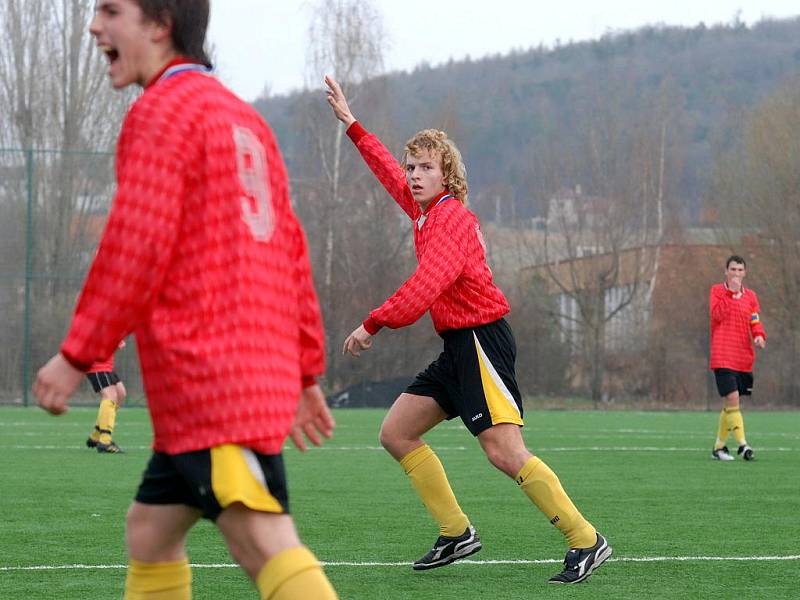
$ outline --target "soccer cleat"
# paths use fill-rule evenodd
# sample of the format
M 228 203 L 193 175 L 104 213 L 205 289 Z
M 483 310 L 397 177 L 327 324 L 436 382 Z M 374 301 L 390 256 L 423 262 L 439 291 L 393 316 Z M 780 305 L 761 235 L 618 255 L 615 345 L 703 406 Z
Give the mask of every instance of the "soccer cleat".
M 104 444 L 100 442 L 96 442 L 96 449 L 98 453 L 125 453 L 113 440 L 108 444 Z
M 91 449 L 96 447 L 97 446 L 99 442 L 89 437 L 86 441 L 86 446 Z
M 712 458 L 722 461 L 731 461 L 735 460 L 733 456 L 729 453 L 727 446 L 723 446 L 722 448 L 718 449 L 712 449 Z
M 744 444 L 744 445 L 738 447 L 737 454 L 742 455 L 745 461 L 750 461 L 754 459 L 753 450 L 748 445 Z
M 564 562 L 564 570 L 549 579 L 548 583 L 557 584 L 573 584 L 582 582 L 590 576 L 592 572 L 610 557 L 613 551 L 604 537 L 597 533 L 597 543 L 590 548 L 580 549 L 571 549 L 567 552 Z
M 428 553 L 413 564 L 413 570 L 423 570 L 441 567 L 478 552 L 482 546 L 479 537 L 471 524 L 460 537 L 450 537 L 440 536 L 433 547 Z

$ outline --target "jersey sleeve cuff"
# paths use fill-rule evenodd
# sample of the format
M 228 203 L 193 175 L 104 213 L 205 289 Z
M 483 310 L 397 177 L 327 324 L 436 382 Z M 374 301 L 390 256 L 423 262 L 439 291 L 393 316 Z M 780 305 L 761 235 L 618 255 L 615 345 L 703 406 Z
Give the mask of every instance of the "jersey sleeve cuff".
M 91 368 L 92 364 L 88 363 L 83 363 L 67 351 L 62 347 L 60 353 L 71 366 L 80 371 L 86 373 Z
M 375 321 L 372 317 L 368 317 L 362 324 L 367 332 L 371 335 L 374 335 L 378 333 L 382 327 L 382 326 Z
M 354 144 L 358 144 L 359 141 L 369 133 L 358 121 L 354 121 L 347 130 L 346 133 L 350 138 Z
M 302 389 L 304 390 L 307 388 L 317 384 L 317 380 L 316 376 L 310 375 L 304 375 L 301 380 L 302 384 Z

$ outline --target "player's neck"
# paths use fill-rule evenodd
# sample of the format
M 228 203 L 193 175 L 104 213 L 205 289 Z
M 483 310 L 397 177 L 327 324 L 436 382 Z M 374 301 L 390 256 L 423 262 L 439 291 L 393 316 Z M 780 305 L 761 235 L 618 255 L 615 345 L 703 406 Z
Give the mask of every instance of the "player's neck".
M 142 87 L 146 88 L 150 86 L 158 80 L 166 69 L 170 67 L 176 61 L 182 58 L 172 47 L 154 50 L 152 57 L 149 58 L 143 71 L 143 80 L 141 83 Z

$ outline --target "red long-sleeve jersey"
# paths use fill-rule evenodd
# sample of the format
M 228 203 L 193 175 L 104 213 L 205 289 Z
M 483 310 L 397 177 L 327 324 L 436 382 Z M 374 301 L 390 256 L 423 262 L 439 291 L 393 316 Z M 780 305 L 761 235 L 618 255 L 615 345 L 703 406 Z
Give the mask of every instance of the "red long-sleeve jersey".
M 752 339 L 758 336 L 767 337 L 760 319 L 760 307 L 756 293 L 750 289 L 742 288 L 743 295 L 737 299 L 733 298 L 734 293 L 723 284 L 712 285 L 709 298 L 711 338 L 710 369 L 722 368 L 745 372 L 752 372 L 755 359 Z
M 208 74 L 190 71 L 176 73 L 148 87 L 126 115 L 117 148 L 117 188 L 109 218 L 61 351 L 75 367 L 85 370 L 98 359 L 110 356 L 127 333 L 135 332 L 154 433 L 154 450 L 174 454 L 235 442 L 265 453 L 280 452 L 295 414 L 303 379 L 307 384 L 324 371 L 323 331 L 303 231 L 290 205 L 287 175 L 276 141 L 262 117 Z
M 429 310 L 436 331 L 478 326 L 497 320 L 509 312 L 509 305 L 502 291 L 494 284 L 491 271 L 486 261 L 486 249 L 477 217 L 455 198 L 438 203 L 438 198 L 431 202 L 424 214 L 407 184 L 403 170 L 397 161 L 374 134 L 368 132 L 356 121 L 346 132 L 358 149 L 366 163 L 387 191 L 414 223 L 414 244 L 419 265 L 415 272 L 389 299 L 370 313 L 364 324 L 367 331 L 374 335 L 381 327 L 398 328 L 414 323 Z
M 86 372 L 89 373 L 110 372 L 114 370 L 114 356 L 112 355 L 111 357 L 105 360 L 99 360 L 93 363 Z

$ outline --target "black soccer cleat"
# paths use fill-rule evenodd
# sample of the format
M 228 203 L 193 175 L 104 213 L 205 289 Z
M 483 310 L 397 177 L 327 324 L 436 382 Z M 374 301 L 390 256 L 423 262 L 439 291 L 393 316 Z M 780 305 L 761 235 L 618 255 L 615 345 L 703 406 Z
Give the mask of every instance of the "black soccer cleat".
M 433 547 L 428 553 L 413 564 L 413 570 L 425 570 L 445 566 L 457 560 L 471 555 L 479 551 L 482 547 L 479 537 L 474 528 L 470 525 L 461 536 L 455 537 L 450 537 L 440 536 Z
M 580 549 L 571 549 L 567 552 L 564 562 L 564 571 L 550 578 L 548 582 L 554 584 L 574 584 L 582 582 L 590 576 L 592 572 L 612 555 L 612 549 L 604 537 L 597 533 L 597 543 L 590 548 Z
M 86 446 L 91 449 L 96 448 L 97 444 L 99 443 L 99 439 L 95 439 L 91 436 L 86 440 Z M 94 427 L 94 431 L 92 435 L 99 435 L 103 432 L 96 424 Z
M 750 461 L 754 460 L 754 454 L 752 448 L 745 444 L 740 446 L 737 451 L 737 454 L 742 456 L 745 461 Z
M 108 444 L 104 444 L 100 442 L 96 442 L 96 449 L 98 453 L 125 453 L 113 440 Z

